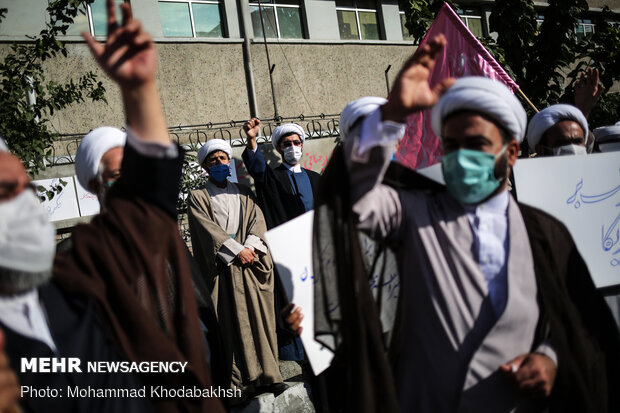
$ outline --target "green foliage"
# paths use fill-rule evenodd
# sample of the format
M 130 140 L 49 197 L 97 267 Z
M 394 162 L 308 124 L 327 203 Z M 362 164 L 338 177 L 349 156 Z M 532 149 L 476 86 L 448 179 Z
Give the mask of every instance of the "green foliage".
M 433 21 L 437 13 L 444 4 L 443 0 L 399 0 L 401 7 L 405 12 L 406 18 L 406 26 L 413 38 L 415 43 L 419 43 L 426 33 Z M 452 0 L 446 0 L 445 2 L 454 8 L 457 8 Z
M 177 205 L 177 209 L 180 214 L 186 213 L 188 208 L 187 199 L 189 192 L 197 188 L 205 182 L 205 175 L 203 174 L 203 170 L 198 163 L 196 155 L 186 153 L 183 164 L 180 193 L 179 199 Z
M 0 133 L 5 139 L 11 151 L 21 159 L 32 175 L 45 168 L 45 161 L 50 159 L 52 145 L 58 134 L 49 128 L 50 118 L 56 112 L 76 103 L 81 103 L 88 99 L 95 101 L 105 101 L 105 89 L 94 73 L 89 72 L 74 80 L 63 83 L 47 78 L 43 68 L 44 62 L 60 55 L 67 57 L 67 50 L 64 43 L 56 38 L 60 35 L 64 35 L 78 13 L 84 13 L 84 6 L 93 0 L 51 0 L 48 5 L 49 21 L 39 35 L 30 37 L 28 42 L 12 44 L 9 52 L 0 65 Z M 0 22 L 6 17 L 7 9 L 1 9 L 0 14 Z M 36 102 L 28 102 L 28 93 L 35 95 Z
M 592 34 L 584 39 L 577 47 L 577 64 L 567 76 L 571 84 L 567 96 L 572 96 L 574 84 L 580 73 L 589 67 L 594 67 L 599 69 L 600 75 L 600 81 L 608 91 L 610 90 L 614 82 L 620 81 L 620 26 L 610 24 L 608 22 L 617 18 L 606 5 L 602 12 L 592 21 L 596 26 L 596 31 Z M 599 106 L 606 105 L 613 105 L 617 101 L 612 98 L 608 99 L 601 99 Z M 604 108 L 603 111 L 613 113 L 613 108 Z M 610 124 L 614 117 L 613 115 L 605 124 Z M 593 123 L 598 126 L 603 126 L 603 124 Z M 616 121 L 619 117 L 615 115 Z
M 620 118 L 620 93 L 606 93 L 601 98 L 601 99 L 595 108 L 591 113 L 588 121 L 590 129 L 603 126 L 612 125 Z
M 525 65 L 526 69 L 521 85 L 521 89 L 532 95 L 530 97 L 536 105 L 543 107 L 559 102 L 560 97 L 564 95 L 566 74 L 571 65 L 576 61 L 578 43 L 575 28 L 578 22 L 578 16 L 582 15 L 589 9 L 586 0 L 549 0 L 549 6 L 544 9 L 544 19 L 539 33 L 533 38 L 533 43 L 526 48 L 529 53 L 529 57 Z M 506 46 L 500 45 L 506 50 Z
M 180 223 L 182 224 L 186 217 L 188 207 L 187 198 L 190 192 L 191 191 L 198 188 L 205 183 L 206 178 L 203 170 L 198 163 L 196 155 L 186 153 L 183 163 L 180 192 L 177 205 L 177 209 Z M 189 230 L 186 225 L 181 225 L 181 235 L 186 242 L 190 240 Z
M 510 75 L 517 79 L 523 79 L 526 74 L 526 67 L 523 63 L 529 60 L 528 50 L 533 41 L 537 31 L 536 12 L 532 1 L 514 0 L 507 0 L 494 3 L 492 13 L 489 19 L 490 31 L 498 33 L 497 43 L 493 38 L 488 37 L 483 44 L 498 60 L 502 67 L 511 69 Z M 510 51 L 510 53 L 504 53 L 504 49 Z

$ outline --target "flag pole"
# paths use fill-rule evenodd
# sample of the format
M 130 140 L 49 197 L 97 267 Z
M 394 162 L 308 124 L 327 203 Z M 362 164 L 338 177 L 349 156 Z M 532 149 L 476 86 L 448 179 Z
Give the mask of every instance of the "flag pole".
M 537 114 L 539 111 L 536 107 L 522 91 L 519 87 L 517 90 L 518 92 L 521 96 L 533 109 Z

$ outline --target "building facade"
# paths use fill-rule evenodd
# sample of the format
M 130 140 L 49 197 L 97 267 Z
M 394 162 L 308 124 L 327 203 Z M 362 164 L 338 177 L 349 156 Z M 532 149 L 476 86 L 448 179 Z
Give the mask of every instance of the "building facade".
M 261 8 L 256 0 L 130 0 L 134 14 L 155 39 L 160 59 L 158 81 L 169 126 L 190 125 L 239 121 L 254 115 L 265 118 L 321 115 L 336 115 L 349 100 L 365 95 L 385 96 L 389 84 L 406 58 L 416 49 L 404 25 L 404 14 L 396 0 L 261 0 Z M 105 35 L 105 0 L 95 0 L 75 22 L 64 39 L 68 43 L 69 57 L 48 63 L 48 78 L 64 80 L 88 70 L 99 71 L 78 33 L 88 31 L 97 36 Z M 103 124 L 122 126 L 123 119 L 118 91 L 106 80 L 108 104 L 85 104 L 62 111 L 53 118 L 53 126 L 62 134 L 82 133 Z M 0 56 L 11 42 L 28 40 L 26 36 L 38 34 L 46 22 L 46 0 L 0 0 L 0 6 L 9 9 L 6 18 L 0 25 Z M 458 13 L 473 33 L 479 36 L 489 35 L 488 19 L 493 1 L 462 1 Z M 620 0 L 589 1 L 594 14 L 604 3 L 620 13 Z M 596 28 L 585 18 L 576 30 L 586 34 Z

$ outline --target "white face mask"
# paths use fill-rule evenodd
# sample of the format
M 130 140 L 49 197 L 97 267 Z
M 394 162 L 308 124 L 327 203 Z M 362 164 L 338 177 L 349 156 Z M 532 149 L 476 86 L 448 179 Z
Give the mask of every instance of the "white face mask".
M 575 155 L 586 155 L 587 153 L 585 146 L 578 145 L 572 144 L 565 145 L 558 147 L 552 148 L 554 156 Z
M 284 159 L 287 163 L 291 165 L 295 165 L 298 163 L 302 156 L 302 148 L 297 146 L 291 146 L 284 149 Z
M 51 270 L 55 252 L 55 227 L 49 222 L 48 214 L 33 191 L 26 189 L 9 201 L 0 202 L 0 267 L 26 272 L 41 272 Z

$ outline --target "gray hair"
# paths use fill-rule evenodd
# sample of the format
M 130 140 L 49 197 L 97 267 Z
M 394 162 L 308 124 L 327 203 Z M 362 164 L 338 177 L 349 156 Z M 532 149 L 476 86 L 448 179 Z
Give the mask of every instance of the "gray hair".
M 37 287 L 47 282 L 52 277 L 52 271 L 51 269 L 39 272 L 29 272 L 21 270 L 12 269 L 0 266 L 0 294 L 13 294 L 22 293 Z

